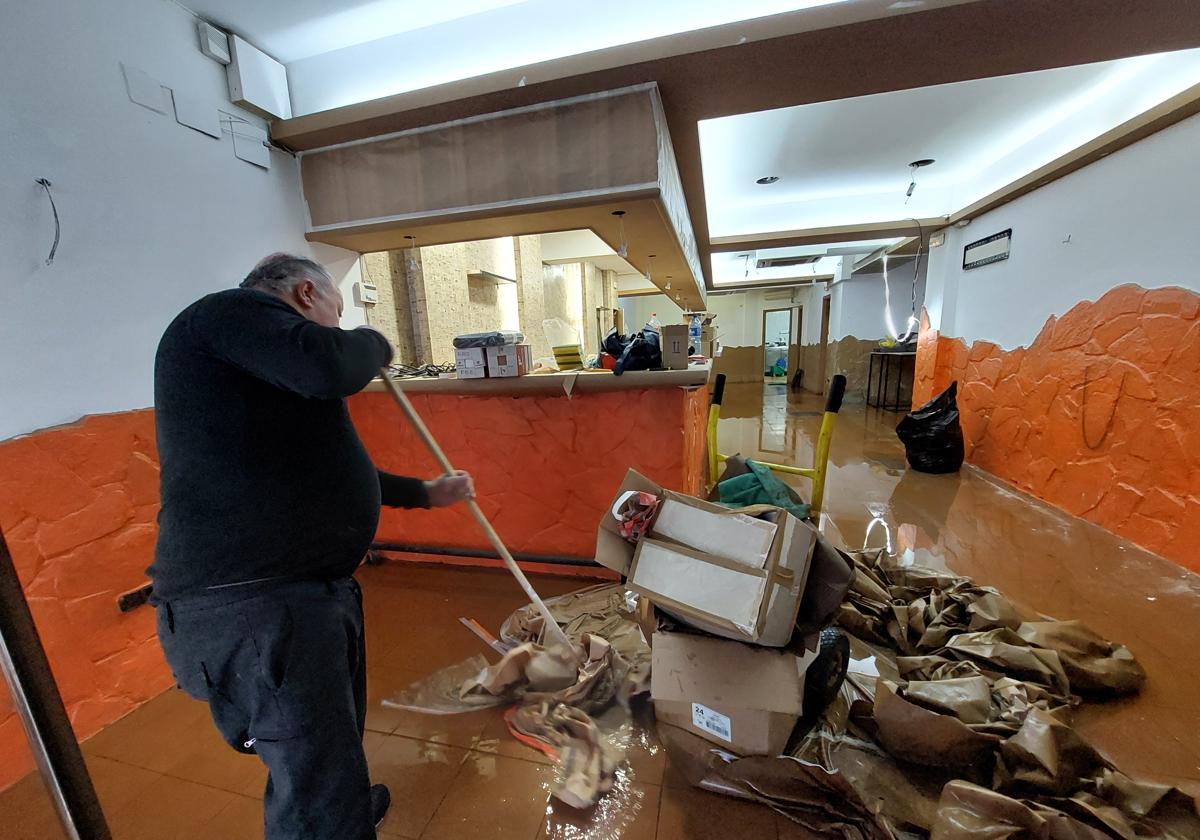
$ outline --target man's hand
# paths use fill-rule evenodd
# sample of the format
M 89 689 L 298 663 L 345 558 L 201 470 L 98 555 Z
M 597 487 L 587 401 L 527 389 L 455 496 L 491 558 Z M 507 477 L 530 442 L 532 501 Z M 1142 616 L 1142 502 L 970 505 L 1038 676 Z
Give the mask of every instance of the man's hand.
M 474 498 L 475 493 L 473 479 L 469 474 L 463 471 L 456 471 L 455 474 L 442 476 L 434 480 L 425 482 L 429 503 L 431 508 L 445 507 L 470 498 Z

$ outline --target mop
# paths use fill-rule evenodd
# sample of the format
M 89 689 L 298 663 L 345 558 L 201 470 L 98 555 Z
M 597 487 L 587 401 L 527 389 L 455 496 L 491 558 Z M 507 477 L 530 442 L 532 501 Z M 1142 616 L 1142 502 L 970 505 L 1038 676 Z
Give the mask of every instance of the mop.
M 468 498 L 465 503 L 474 518 L 543 619 L 551 647 L 559 647 L 572 652 L 572 658 L 576 658 L 575 649 L 510 553 L 474 498 Z M 380 372 L 382 380 L 439 465 L 446 475 L 455 475 L 455 470 L 443 451 L 398 384 L 384 367 Z

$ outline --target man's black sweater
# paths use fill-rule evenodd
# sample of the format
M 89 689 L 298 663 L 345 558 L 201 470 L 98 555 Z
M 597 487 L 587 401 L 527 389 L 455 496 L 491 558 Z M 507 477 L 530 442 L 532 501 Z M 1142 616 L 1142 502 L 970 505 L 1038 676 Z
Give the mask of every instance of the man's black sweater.
M 305 319 L 288 304 L 264 292 L 237 289 L 211 294 L 185 309 L 167 329 L 159 345 L 155 364 L 155 410 L 161 470 L 160 533 L 150 574 L 157 599 L 170 599 L 215 586 L 276 577 L 332 579 L 351 575 L 365 554 L 376 530 L 380 505 L 421 508 L 429 503 L 422 481 L 376 471 L 353 426 L 343 398 L 360 391 L 391 358 L 387 342 L 374 331 L 328 328 Z

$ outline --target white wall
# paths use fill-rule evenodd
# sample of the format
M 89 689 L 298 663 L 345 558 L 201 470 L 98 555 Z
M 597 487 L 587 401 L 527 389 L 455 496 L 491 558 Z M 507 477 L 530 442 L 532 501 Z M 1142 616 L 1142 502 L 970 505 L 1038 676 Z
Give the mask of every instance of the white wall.
M 257 260 L 271 251 L 287 250 L 310 254 L 327 263 L 347 292 L 347 326 L 363 322 L 348 291 L 358 276 L 356 253 L 305 244 L 297 165 L 289 155 L 272 150 L 269 172 L 235 158 L 228 133 L 218 140 L 179 125 L 173 118 L 133 104 L 127 96 L 121 62 L 140 68 L 168 86 L 230 112 L 224 68 L 199 53 L 193 17 L 167 0 L 58 0 L 5 4 L 0 69 L 4 91 L 0 101 L 0 329 L 0 439 L 77 419 L 81 415 L 150 406 L 152 399 L 152 365 L 157 341 L 166 325 L 186 305 L 207 292 L 236 285 Z M 35 178 L 50 179 L 62 222 L 62 240 L 53 266 L 43 264 L 54 234 L 49 205 Z
M 930 252 L 928 307 L 932 327 L 970 342 L 985 339 L 1008 349 L 1030 344 L 1051 315 L 1061 315 L 1081 300 L 1094 300 L 1115 286 L 1133 282 L 1147 288 L 1179 286 L 1200 292 L 1200 115 L 1186 120 L 978 218 L 964 229 L 949 228 L 945 245 Z M 1012 227 L 1012 251 L 1009 260 L 967 271 L 961 269 L 964 245 Z

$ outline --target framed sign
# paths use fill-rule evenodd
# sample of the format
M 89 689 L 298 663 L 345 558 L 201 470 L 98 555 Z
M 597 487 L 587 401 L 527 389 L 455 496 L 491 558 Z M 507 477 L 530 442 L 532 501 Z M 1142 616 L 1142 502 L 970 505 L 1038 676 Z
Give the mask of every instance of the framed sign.
M 969 244 L 964 247 L 963 264 L 963 269 L 967 270 L 1009 259 L 1012 234 L 1012 228 Z

